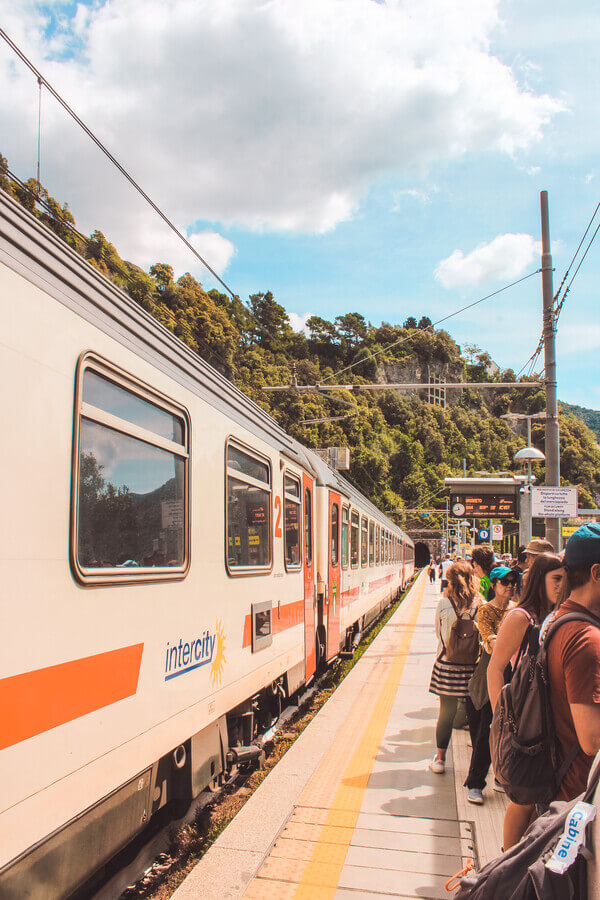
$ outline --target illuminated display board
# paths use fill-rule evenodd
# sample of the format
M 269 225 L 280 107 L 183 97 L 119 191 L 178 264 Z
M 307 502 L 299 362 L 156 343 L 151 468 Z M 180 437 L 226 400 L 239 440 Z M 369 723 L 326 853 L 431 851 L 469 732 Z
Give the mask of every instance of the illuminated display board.
M 248 526 L 255 527 L 267 524 L 267 514 L 265 505 L 261 503 L 259 504 L 248 504 L 246 508 Z
M 516 494 L 478 494 L 474 492 L 469 494 L 453 495 L 451 503 L 451 515 L 459 518 L 463 517 L 470 518 L 516 518 L 518 514 Z

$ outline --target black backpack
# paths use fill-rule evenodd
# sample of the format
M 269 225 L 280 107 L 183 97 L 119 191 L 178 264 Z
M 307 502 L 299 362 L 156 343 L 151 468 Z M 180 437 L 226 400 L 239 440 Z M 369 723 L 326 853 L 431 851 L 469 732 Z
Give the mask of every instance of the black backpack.
M 531 825 L 521 841 L 482 868 L 476 875 L 461 877 L 459 890 L 453 895 L 455 900 L 555 900 L 584 900 L 587 896 L 587 860 L 591 855 L 589 844 L 589 833 L 574 862 L 562 875 L 547 868 L 546 864 L 556 849 L 574 806 L 581 800 L 591 804 L 599 780 L 600 763 L 592 770 L 586 791 L 581 797 L 569 802 L 559 801 L 552 803 L 548 811 Z
M 574 612 L 559 616 L 549 624 L 541 647 L 537 650 L 537 642 L 529 640 L 527 649 L 521 653 L 511 681 L 503 687 L 495 708 L 490 734 L 490 751 L 495 776 L 513 802 L 524 805 L 537 804 L 546 805 L 555 798 L 563 778 L 581 749 L 577 741 L 570 749 L 561 766 L 557 769 L 557 743 L 549 687 L 547 657 L 549 644 L 553 636 L 562 625 L 571 621 L 583 621 L 597 626 L 599 621 L 590 615 Z

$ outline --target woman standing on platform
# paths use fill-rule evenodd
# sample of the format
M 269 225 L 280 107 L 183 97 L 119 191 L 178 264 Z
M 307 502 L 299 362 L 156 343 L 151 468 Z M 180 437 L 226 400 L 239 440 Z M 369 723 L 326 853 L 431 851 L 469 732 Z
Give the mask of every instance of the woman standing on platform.
M 521 654 L 529 647 L 536 649 L 538 645 L 540 627 L 562 596 L 565 574 L 561 558 L 555 553 L 542 553 L 536 557 L 528 571 L 528 576 L 519 604 L 506 614 L 499 630 L 487 671 L 488 691 L 492 710 L 494 710 L 502 688 L 514 670 Z M 506 811 L 504 821 L 504 849 L 508 850 L 521 839 L 535 813 L 535 807 L 517 804 L 510 801 Z
M 464 660 L 464 649 L 461 662 L 453 661 L 454 646 L 453 627 L 459 618 L 472 621 L 476 632 L 475 617 L 480 603 L 479 584 L 469 563 L 460 559 L 448 568 L 446 574 L 447 584 L 446 595 L 441 598 L 436 609 L 435 626 L 438 639 L 438 654 L 433 668 L 429 691 L 439 696 L 440 708 L 436 729 L 437 754 L 428 766 L 436 774 L 442 774 L 445 770 L 446 752 L 451 738 L 453 722 L 456 714 L 458 701 L 468 696 L 468 684 L 474 670 L 478 654 L 479 640 L 477 632 L 470 644 L 473 649 L 466 654 L 473 658 Z M 466 631 L 471 630 L 469 621 L 465 621 Z

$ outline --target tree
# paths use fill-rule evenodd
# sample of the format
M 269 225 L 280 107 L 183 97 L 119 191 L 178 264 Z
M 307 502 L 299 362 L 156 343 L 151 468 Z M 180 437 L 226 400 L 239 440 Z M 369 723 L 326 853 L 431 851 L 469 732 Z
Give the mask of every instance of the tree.
M 426 316 L 422 316 L 418 323 L 418 328 L 423 330 L 428 329 L 432 327 L 432 322 L 430 318 Z
M 343 349 L 346 353 L 351 352 L 356 349 L 361 342 L 367 337 L 368 331 L 368 327 L 364 317 L 360 314 L 356 312 L 336 317 L 335 321 L 335 325 L 340 336 Z
M 159 293 L 163 294 L 168 290 L 172 288 L 174 281 L 174 270 L 169 264 L 163 263 L 156 263 L 150 267 L 150 274 L 155 280 L 157 289 Z
M 258 344 L 261 348 L 275 353 L 285 351 L 290 345 L 293 333 L 287 313 L 284 307 L 275 301 L 272 292 L 252 294 L 249 299 L 249 308 L 253 323 L 251 330 L 253 337 L 253 342 Z
M 403 322 L 403 327 L 406 329 L 417 329 L 417 322 L 416 317 L 410 316 Z

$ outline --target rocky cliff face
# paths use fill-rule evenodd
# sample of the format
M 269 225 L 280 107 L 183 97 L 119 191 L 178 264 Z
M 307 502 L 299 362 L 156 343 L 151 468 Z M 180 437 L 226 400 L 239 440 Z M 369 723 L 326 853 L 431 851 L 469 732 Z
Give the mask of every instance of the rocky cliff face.
M 452 382 L 459 382 L 464 380 L 463 364 L 459 360 L 447 362 L 432 359 L 428 361 L 423 360 L 415 356 L 399 361 L 389 361 L 382 364 L 378 367 L 375 381 L 380 384 L 423 382 L 424 388 L 403 392 L 403 396 L 417 395 L 421 399 L 428 400 L 429 381 Z M 446 405 L 451 405 L 457 402 L 460 398 L 462 390 L 458 389 L 446 389 Z

